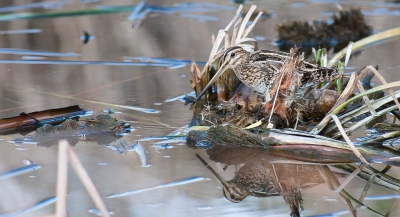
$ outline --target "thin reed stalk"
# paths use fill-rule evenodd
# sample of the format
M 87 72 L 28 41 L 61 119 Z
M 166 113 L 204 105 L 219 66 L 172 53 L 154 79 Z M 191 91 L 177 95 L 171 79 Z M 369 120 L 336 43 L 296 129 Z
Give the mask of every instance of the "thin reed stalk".
M 91 197 L 96 206 L 102 214 L 102 216 L 106 217 L 110 217 L 109 213 L 99 193 L 79 159 L 73 150 L 69 145 L 68 150 L 68 152 L 70 160 L 71 165 L 77 175 L 84 186 Z
M 323 179 L 326 181 L 327 181 L 331 183 L 327 185 L 329 186 L 331 186 L 335 189 L 339 187 L 340 185 L 339 181 L 337 179 L 333 173 L 329 168 L 327 165 L 320 165 L 321 169 L 320 171 L 321 175 L 324 174 L 323 176 L 325 176 L 327 180 Z M 345 190 L 341 190 L 340 193 L 345 197 L 349 199 L 357 204 L 361 206 L 363 206 L 370 211 L 379 216 L 384 216 L 384 215 L 364 204 L 352 196 L 346 191 Z M 350 209 L 351 213 L 352 212 L 355 211 Z
M 67 217 L 66 201 L 67 193 L 68 171 L 68 149 L 69 145 L 68 141 L 64 140 L 60 140 L 58 146 L 58 155 L 57 176 L 57 185 L 56 190 L 57 194 L 56 209 L 56 216 L 59 217 Z
M 392 38 L 400 35 L 400 26 L 396 28 L 391 29 L 369 36 L 364 38 L 354 43 L 353 47 L 352 47 L 351 51 L 354 52 L 371 45 L 379 41 L 380 41 Z M 329 61 L 328 66 L 333 66 L 343 55 L 347 50 L 347 47 L 340 51 Z

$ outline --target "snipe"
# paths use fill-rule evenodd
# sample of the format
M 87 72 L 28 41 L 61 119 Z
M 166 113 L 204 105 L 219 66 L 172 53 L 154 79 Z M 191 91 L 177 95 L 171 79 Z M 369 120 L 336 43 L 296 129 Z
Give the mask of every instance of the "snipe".
M 230 181 L 226 181 L 206 162 L 198 155 L 196 154 L 197 158 L 210 170 L 222 185 L 225 198 L 234 203 L 240 202 L 250 195 L 256 197 L 266 197 L 282 195 L 283 198 L 289 206 L 291 210 L 290 217 L 300 217 L 300 209 L 303 209 L 303 205 L 302 192 L 319 184 L 324 183 L 323 179 L 314 165 L 286 164 L 271 164 L 263 159 L 263 154 L 247 162 L 237 171 L 234 178 Z
M 299 76 L 299 86 L 309 83 L 319 83 L 335 79 L 339 74 L 337 70 L 323 67 L 306 61 L 301 54 L 301 48 L 296 46 L 292 48 L 290 53 L 270 50 L 261 50 L 253 52 L 249 52 L 241 47 L 236 46 L 227 49 L 223 54 L 221 60 L 222 63 L 220 68 L 203 90 L 197 97 L 195 101 L 197 101 L 206 91 L 223 73 L 228 68 L 232 69 L 240 81 L 261 94 L 265 94 L 266 102 L 271 101 L 271 91 L 278 82 L 282 82 L 281 77 L 285 66 L 285 62 L 292 61 L 298 61 L 294 63 Z M 294 55 L 298 55 L 298 58 L 294 59 Z

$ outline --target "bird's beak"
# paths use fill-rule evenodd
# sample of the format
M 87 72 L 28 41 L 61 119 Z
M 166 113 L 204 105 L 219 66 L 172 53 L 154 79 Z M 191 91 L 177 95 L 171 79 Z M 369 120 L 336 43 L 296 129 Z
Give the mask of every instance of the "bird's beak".
M 224 187 L 229 188 L 229 185 L 228 184 L 216 171 L 206 162 L 197 154 L 196 153 L 196 157 L 210 170 L 217 179 L 223 186 Z
M 222 64 L 220 68 L 217 72 L 205 87 L 202 91 L 197 97 L 195 100 L 195 102 L 199 100 L 211 86 L 225 71 L 227 67 L 226 68 L 226 64 Z

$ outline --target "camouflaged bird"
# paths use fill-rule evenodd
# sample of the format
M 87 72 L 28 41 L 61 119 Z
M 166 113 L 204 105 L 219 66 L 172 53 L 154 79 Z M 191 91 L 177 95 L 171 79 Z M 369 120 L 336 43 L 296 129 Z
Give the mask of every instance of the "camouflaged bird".
M 294 46 L 290 51 L 290 53 L 270 50 L 261 50 L 253 52 L 249 52 L 241 47 L 236 46 L 227 49 L 223 54 L 221 58 L 221 67 L 196 99 L 197 101 L 225 70 L 229 68 L 232 69 L 239 80 L 257 92 L 265 95 L 265 103 L 267 103 L 266 109 L 268 110 L 268 102 L 272 101 L 277 91 L 279 90 L 280 95 L 285 95 L 287 99 L 281 101 L 281 106 L 289 107 L 294 98 L 294 94 L 298 88 L 307 84 L 310 85 L 335 80 L 339 75 L 338 70 L 324 67 L 311 63 L 305 60 L 300 47 Z M 281 113 L 280 116 L 285 119 L 285 114 Z

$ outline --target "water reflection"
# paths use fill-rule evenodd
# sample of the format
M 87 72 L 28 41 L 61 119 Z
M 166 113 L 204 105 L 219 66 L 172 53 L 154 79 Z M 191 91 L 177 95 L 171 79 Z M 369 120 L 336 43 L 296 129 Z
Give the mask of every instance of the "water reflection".
M 280 157 L 270 153 L 264 149 L 260 148 L 238 147 L 231 147 L 215 146 L 206 151 L 209 156 L 214 162 L 237 166 L 242 165 L 236 172 L 234 177 L 230 180 L 226 181 L 207 163 L 198 155 L 196 154 L 200 161 L 210 170 L 223 186 L 223 193 L 226 199 L 232 202 L 237 203 L 245 199 L 247 196 L 262 197 L 276 196 L 281 195 L 289 206 L 291 210 L 291 216 L 294 217 L 300 216 L 300 209 L 303 209 L 303 203 L 302 192 L 308 189 L 325 182 L 318 169 L 318 165 L 287 164 L 282 162 L 289 162 L 293 160 Z M 336 173 L 336 177 L 344 177 L 344 174 Z

